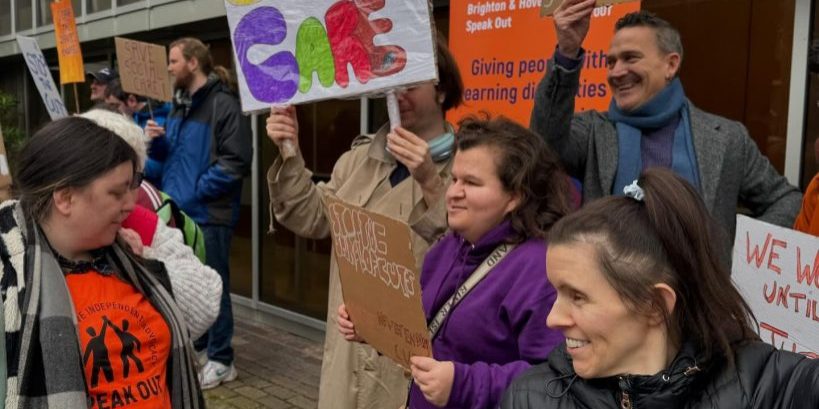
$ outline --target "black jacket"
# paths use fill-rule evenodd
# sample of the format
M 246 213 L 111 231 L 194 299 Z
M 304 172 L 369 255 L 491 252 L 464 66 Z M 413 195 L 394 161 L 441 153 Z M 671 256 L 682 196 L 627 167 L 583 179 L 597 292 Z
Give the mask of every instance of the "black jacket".
M 708 364 L 699 362 L 693 346 L 685 345 L 667 370 L 652 376 L 627 376 L 585 380 L 575 374 L 564 343 L 551 353 L 547 362 L 531 368 L 511 384 L 501 404 L 502 409 L 577 409 L 633 408 L 691 409 L 710 408 L 733 409 L 819 409 L 819 360 L 810 360 L 801 355 L 776 349 L 761 342 L 753 342 L 737 348 L 734 367 L 723 361 Z M 632 406 L 622 405 L 629 402 Z

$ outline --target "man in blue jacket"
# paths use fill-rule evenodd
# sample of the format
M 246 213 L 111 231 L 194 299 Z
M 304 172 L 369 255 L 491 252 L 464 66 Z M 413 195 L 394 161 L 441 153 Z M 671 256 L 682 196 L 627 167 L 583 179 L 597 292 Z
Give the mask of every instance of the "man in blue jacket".
M 252 156 L 252 143 L 248 120 L 241 115 L 240 103 L 231 87 L 231 78 L 224 67 L 214 67 L 209 49 L 200 41 L 192 38 L 181 38 L 169 46 L 169 71 L 174 79 L 175 92 L 173 108 L 166 120 L 164 128 L 150 122 L 146 126 L 146 134 L 153 138 L 145 171 L 147 178 L 174 199 L 184 211 L 200 225 L 204 234 L 207 264 L 219 272 L 224 283 L 219 316 L 208 333 L 195 343 L 197 350 L 207 349 L 208 360 L 199 376 L 204 390 L 236 378 L 231 342 L 233 327 L 229 279 L 229 252 L 233 229 L 238 219 L 242 180 L 249 172 Z

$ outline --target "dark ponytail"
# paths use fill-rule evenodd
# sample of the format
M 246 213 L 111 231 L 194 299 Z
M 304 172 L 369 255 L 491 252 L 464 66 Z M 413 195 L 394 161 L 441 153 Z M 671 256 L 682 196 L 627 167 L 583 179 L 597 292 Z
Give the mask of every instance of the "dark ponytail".
M 655 168 L 645 172 L 637 182 L 644 196 L 639 200 L 629 197 L 608 197 L 594 202 L 558 222 L 550 233 L 551 246 L 579 241 L 595 245 L 599 264 L 610 285 L 616 290 L 626 305 L 639 314 L 650 314 L 660 310 L 666 318 L 670 335 L 676 343 L 694 342 L 708 359 L 720 354 L 733 364 L 733 343 L 758 338 L 753 329 L 753 313 L 731 281 L 728 267 L 722 258 L 728 243 L 725 234 L 708 213 L 698 193 L 683 179 L 666 169 Z M 668 311 L 654 287 L 659 282 L 672 287 L 678 296 L 674 311 Z

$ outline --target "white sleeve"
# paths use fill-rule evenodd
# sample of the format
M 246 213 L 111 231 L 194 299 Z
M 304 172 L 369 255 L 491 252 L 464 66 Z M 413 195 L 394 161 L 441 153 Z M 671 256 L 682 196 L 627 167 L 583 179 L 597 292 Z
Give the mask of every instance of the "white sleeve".
M 159 218 L 157 227 L 151 246 L 144 247 L 143 256 L 163 262 L 168 273 L 174 298 L 185 318 L 190 332 L 191 339 L 197 339 L 207 331 L 219 313 L 222 290 L 222 280 L 216 271 L 203 263 L 196 257 L 191 248 L 184 244 L 182 233 L 177 229 L 169 227 Z

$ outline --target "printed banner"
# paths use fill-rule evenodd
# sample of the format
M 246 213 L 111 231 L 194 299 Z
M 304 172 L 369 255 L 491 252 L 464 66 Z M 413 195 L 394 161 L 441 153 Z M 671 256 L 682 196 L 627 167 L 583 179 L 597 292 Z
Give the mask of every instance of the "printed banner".
M 85 82 L 85 76 L 82 56 L 72 4 L 70 0 L 55 1 L 50 4 L 51 9 L 59 60 L 60 80 L 61 84 Z
M 130 93 L 151 98 L 162 101 L 172 101 L 172 88 L 168 71 L 167 53 L 165 47 L 158 45 L 116 37 L 115 43 L 119 72 L 123 90 Z
M 371 0 L 367 1 L 331 0 L 226 0 L 225 4 L 237 67 L 243 112 L 266 111 L 272 105 L 295 104 L 378 92 L 401 86 L 437 79 L 433 38 L 428 0 Z
M 406 368 L 410 367 L 410 356 L 432 356 L 430 340 L 421 301 L 420 276 L 411 246 L 411 231 L 407 224 L 343 202 L 336 198 L 327 196 L 325 201 L 327 217 L 330 221 L 332 241 L 340 276 L 344 301 L 358 334 L 377 350 Z
M 542 0 L 541 16 L 551 16 L 558 7 L 562 4 L 564 0 Z M 636 0 L 597 0 L 596 5 L 601 6 L 623 3 Z
M 819 357 L 819 279 L 819 238 L 807 234 L 776 226 L 739 215 L 737 219 L 737 226 L 734 246 L 732 278 L 759 322 L 758 332 L 762 340 L 782 349 L 803 354 L 815 358 Z
M 452 0 L 450 7 L 450 47 L 462 73 L 465 89 L 463 105 L 447 114 L 449 121 L 455 123 L 466 115 L 487 112 L 493 115 L 503 115 L 528 127 L 537 86 L 545 74 L 547 62 L 555 52 L 557 42 L 553 19 L 540 17 L 541 0 Z M 640 2 L 636 1 L 613 6 L 602 6 L 594 10 L 589 32 L 583 45 L 586 51 L 575 106 L 577 112 L 590 109 L 607 111 L 611 95 L 606 79 L 606 55 L 617 19 L 628 13 L 639 10 Z
M 17 36 L 16 39 L 26 62 L 26 63 L 51 119 L 55 120 L 69 115 L 53 80 L 47 63 L 35 39 L 31 37 Z

